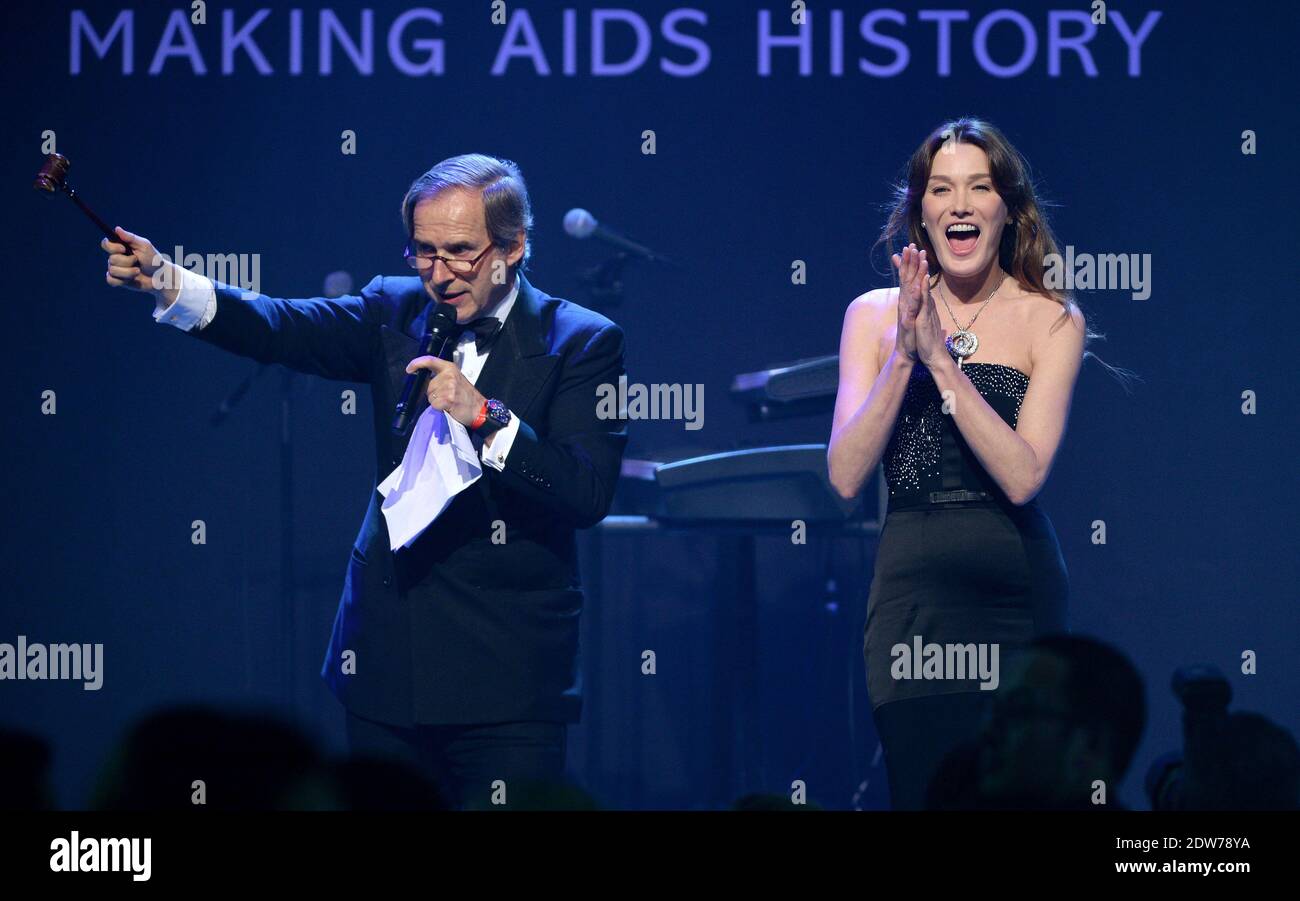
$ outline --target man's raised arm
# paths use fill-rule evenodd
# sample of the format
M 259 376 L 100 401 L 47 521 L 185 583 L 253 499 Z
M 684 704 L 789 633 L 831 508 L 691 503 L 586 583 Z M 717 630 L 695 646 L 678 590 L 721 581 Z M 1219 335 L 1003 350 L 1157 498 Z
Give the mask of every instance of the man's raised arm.
M 236 354 L 267 363 L 279 363 L 301 372 L 344 381 L 369 382 L 372 354 L 378 335 L 376 311 L 383 278 L 377 275 L 358 295 L 337 298 L 281 299 L 246 292 L 185 269 L 161 257 L 149 240 L 117 227 L 122 244 L 102 239 L 101 246 L 108 254 L 106 280 L 109 285 L 152 294 L 155 298 L 155 319 Z

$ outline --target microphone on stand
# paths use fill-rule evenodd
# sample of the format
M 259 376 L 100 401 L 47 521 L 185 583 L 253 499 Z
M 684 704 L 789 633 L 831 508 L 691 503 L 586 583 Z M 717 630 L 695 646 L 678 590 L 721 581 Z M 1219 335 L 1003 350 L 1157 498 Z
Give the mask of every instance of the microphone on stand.
M 594 237 L 634 257 L 652 262 L 671 263 L 669 259 L 645 246 L 634 242 L 601 224 L 586 209 L 575 208 L 568 211 L 564 217 L 563 224 L 564 230 L 569 236 L 579 239 Z
M 329 273 L 324 280 L 323 288 L 325 297 L 333 299 L 350 294 L 354 284 L 352 276 L 349 272 L 341 270 Z
M 436 355 L 439 359 L 449 360 L 455 348 L 455 339 L 460 333 L 456 322 L 457 314 L 455 306 L 448 303 L 439 303 L 430 317 L 428 330 L 421 341 L 419 355 Z M 395 412 L 392 428 L 394 435 L 404 435 L 410 427 L 413 412 L 419 397 L 423 394 L 430 372 L 422 368 L 408 375 Z

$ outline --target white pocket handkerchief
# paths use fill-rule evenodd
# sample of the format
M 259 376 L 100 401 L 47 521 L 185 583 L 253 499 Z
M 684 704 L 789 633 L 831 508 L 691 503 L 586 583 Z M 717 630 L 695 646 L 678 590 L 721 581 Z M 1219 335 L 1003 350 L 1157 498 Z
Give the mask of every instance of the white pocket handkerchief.
M 393 551 L 410 544 L 444 511 L 454 497 L 482 477 L 482 468 L 466 428 L 443 411 L 430 407 L 425 409 L 416 424 L 401 464 L 377 487 L 384 499 L 381 510 L 385 517 Z

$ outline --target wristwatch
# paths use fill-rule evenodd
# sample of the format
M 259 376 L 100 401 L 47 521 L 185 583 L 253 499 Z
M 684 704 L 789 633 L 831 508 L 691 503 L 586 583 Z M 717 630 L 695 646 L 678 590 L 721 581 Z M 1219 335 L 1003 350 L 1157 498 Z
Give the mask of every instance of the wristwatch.
M 502 401 L 495 399 L 488 399 L 482 405 L 471 427 L 481 435 L 485 437 L 509 425 L 512 414 Z

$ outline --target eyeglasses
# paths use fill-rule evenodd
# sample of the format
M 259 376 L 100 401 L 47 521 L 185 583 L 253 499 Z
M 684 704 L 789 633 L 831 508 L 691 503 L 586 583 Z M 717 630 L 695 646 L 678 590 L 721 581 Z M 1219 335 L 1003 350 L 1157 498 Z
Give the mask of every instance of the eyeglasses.
M 452 273 L 458 275 L 464 275 L 473 271 L 484 257 L 496 246 L 490 242 L 483 251 L 472 259 L 455 259 L 433 254 L 412 254 L 409 242 L 404 248 L 404 259 L 412 269 L 423 270 L 433 266 L 436 260 L 441 260 Z

